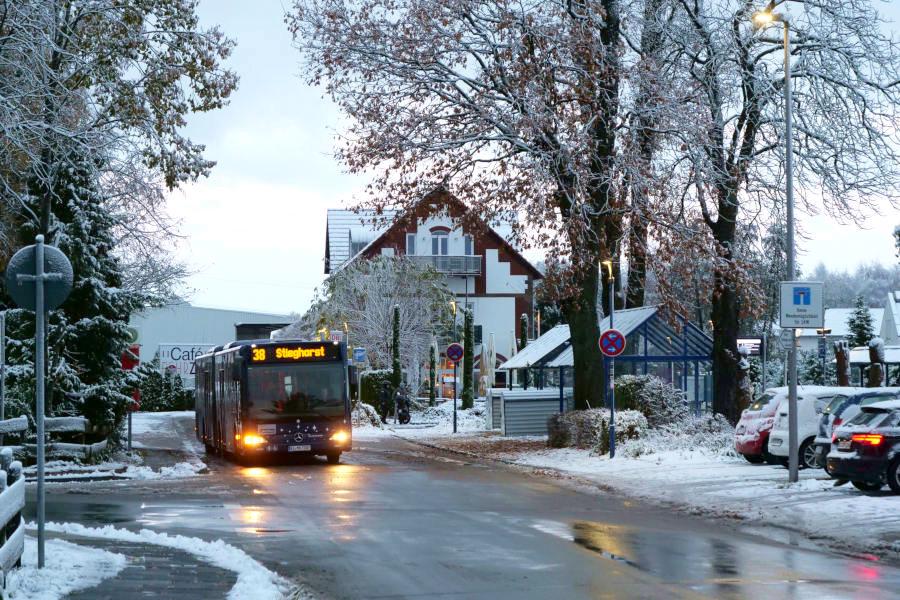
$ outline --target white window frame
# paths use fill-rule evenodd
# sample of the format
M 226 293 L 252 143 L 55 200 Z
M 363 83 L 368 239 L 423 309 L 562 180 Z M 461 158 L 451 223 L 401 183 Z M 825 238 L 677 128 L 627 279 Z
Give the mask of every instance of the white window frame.
M 474 256 L 474 239 L 472 235 L 464 235 L 464 255 L 469 256 Z
M 432 233 L 432 255 L 437 256 L 445 256 L 449 255 L 449 233 L 444 231 L 436 231 Z
M 416 255 L 416 233 L 406 233 L 406 255 Z

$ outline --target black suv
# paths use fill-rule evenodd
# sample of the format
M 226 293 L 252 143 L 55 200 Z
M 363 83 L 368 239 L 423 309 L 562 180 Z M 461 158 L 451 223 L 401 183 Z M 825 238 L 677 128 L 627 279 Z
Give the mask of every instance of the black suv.
M 900 400 L 890 400 L 862 407 L 859 413 L 848 422 L 837 429 L 833 435 L 831 451 L 827 458 L 828 471 L 834 478 L 850 480 L 859 490 L 874 491 L 881 489 L 886 481 L 894 493 L 900 494 Z

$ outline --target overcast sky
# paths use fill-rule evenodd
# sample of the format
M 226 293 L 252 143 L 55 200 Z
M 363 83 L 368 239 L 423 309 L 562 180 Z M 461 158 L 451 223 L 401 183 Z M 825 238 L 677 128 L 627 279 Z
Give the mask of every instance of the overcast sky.
M 326 209 L 344 207 L 361 192 L 366 180 L 345 175 L 330 156 L 340 116 L 319 90 L 308 87 L 299 78 L 298 56 L 283 21 L 283 3 L 277 0 L 201 0 L 200 11 L 204 24 L 218 24 L 238 44 L 228 65 L 240 75 L 240 85 L 226 109 L 191 118 L 188 131 L 193 140 L 206 144 L 208 157 L 219 162 L 210 176 L 171 195 L 169 212 L 181 221 L 180 253 L 195 273 L 189 280 L 191 302 L 198 305 L 282 313 L 304 312 L 323 277 Z M 900 221 L 899 212 L 886 205 L 880 216 L 869 218 L 866 230 L 839 224 L 828 218 L 797 215 L 802 229 L 810 238 L 800 240 L 800 265 L 809 270 L 822 261 L 832 269 L 852 269 L 862 262 L 894 262 L 892 230 Z M 900 21 L 900 8 L 895 1 L 884 10 L 893 21 Z

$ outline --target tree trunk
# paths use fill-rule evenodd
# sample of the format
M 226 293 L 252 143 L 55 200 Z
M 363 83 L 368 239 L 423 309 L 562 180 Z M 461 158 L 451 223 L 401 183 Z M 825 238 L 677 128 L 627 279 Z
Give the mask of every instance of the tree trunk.
M 599 349 L 599 329 L 597 309 L 598 269 L 588 267 L 583 274 L 576 297 L 564 303 L 563 310 L 570 328 L 570 336 L 574 358 L 574 381 L 573 386 L 575 410 L 580 410 L 602 406 L 604 383 L 603 357 Z
M 738 207 L 736 192 L 732 194 L 727 184 L 719 192 L 719 216 L 712 230 L 720 251 L 720 258 L 715 269 L 711 316 L 714 331 L 713 340 L 713 411 L 724 416 L 730 423 L 735 424 L 740 415 L 736 391 L 745 384 L 743 380 L 747 375 L 738 368 L 739 358 L 737 343 L 739 332 L 739 300 L 732 272 L 733 254 L 732 250 L 735 238 Z
M 645 300 L 645 289 L 647 257 L 646 253 L 648 233 L 647 225 L 639 214 L 635 214 L 632 220 L 629 236 L 629 258 L 627 292 L 625 303 L 625 308 L 635 308 L 644 306 Z

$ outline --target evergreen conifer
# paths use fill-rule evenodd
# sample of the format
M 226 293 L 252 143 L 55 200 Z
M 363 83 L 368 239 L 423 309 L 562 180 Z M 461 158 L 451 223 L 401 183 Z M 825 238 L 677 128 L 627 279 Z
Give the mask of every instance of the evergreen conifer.
M 876 334 L 874 329 L 874 325 L 871 313 L 862 295 L 858 295 L 856 299 L 853 311 L 848 319 L 847 324 L 850 331 L 848 339 L 852 347 L 863 346 L 867 346 L 869 342 Z

